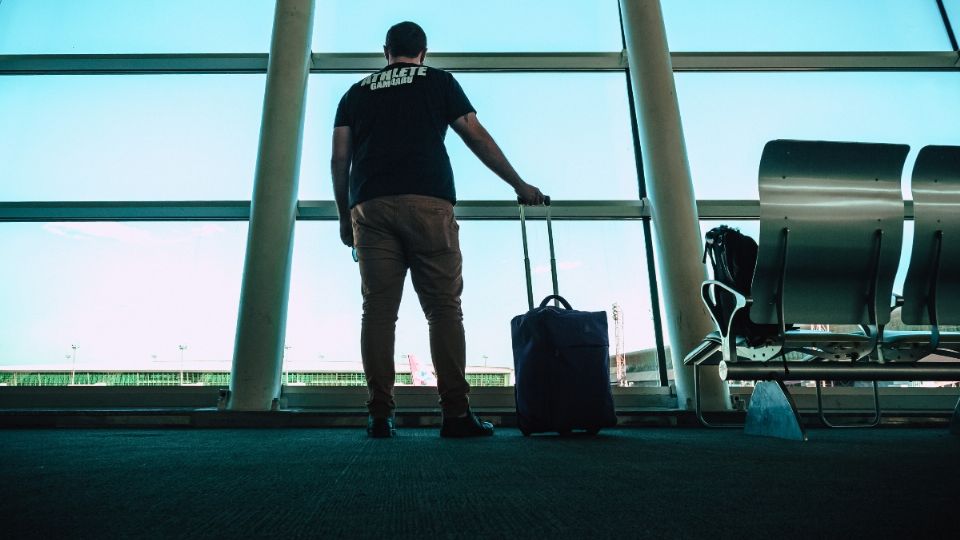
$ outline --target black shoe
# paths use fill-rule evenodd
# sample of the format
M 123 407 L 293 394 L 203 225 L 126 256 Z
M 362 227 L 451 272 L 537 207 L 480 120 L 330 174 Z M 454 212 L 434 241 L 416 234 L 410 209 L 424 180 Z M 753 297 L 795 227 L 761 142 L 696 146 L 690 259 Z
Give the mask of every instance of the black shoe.
M 440 437 L 459 438 L 471 437 L 492 436 L 494 433 L 494 427 L 492 423 L 480 420 L 475 414 L 468 410 L 466 417 L 444 417 L 440 433 Z
M 368 437 L 375 438 L 390 438 L 394 436 L 396 432 L 393 417 L 380 418 L 376 418 L 372 416 L 368 416 L 368 422 L 367 431 Z

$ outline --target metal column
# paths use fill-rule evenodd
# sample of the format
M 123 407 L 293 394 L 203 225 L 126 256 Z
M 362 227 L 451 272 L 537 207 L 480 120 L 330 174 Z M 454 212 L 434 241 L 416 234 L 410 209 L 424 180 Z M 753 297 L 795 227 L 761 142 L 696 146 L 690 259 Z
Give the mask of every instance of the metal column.
M 315 0 L 277 0 L 267 72 L 263 111 L 238 318 L 230 388 L 226 406 L 230 410 L 271 410 L 281 391 L 281 378 L 294 229 L 296 214 L 306 88 L 311 58 L 310 50 Z
M 699 296 L 701 282 L 706 278 L 705 268 L 700 261 L 702 247 L 695 201 L 663 18 L 659 0 L 620 0 L 621 15 L 643 154 L 647 193 L 656 234 L 657 258 L 679 403 L 681 408 L 692 409 L 693 375 L 692 368 L 681 365 L 685 354 L 696 346 L 707 333 L 715 328 Z M 702 370 L 701 389 L 704 409 L 720 410 L 729 408 L 729 391 L 717 374 L 716 368 Z

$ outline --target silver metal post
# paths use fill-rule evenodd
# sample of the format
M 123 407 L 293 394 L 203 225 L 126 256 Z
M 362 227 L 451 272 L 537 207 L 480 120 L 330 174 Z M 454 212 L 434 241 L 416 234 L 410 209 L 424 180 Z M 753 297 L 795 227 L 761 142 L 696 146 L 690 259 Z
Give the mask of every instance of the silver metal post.
M 534 308 L 532 289 L 532 280 L 529 255 L 526 228 L 525 214 L 524 205 L 520 203 L 519 208 L 522 236 L 522 240 L 524 256 L 525 272 L 527 291 L 528 307 L 531 312 Z
M 714 326 L 699 296 L 700 285 L 706 278 L 705 267 L 699 262 L 702 247 L 695 201 L 665 29 L 659 0 L 620 0 L 621 14 L 642 150 L 644 171 L 655 231 L 659 271 L 679 404 L 681 408 L 692 409 L 694 392 L 693 367 L 683 365 L 684 355 L 695 347 Z M 708 410 L 730 409 L 728 389 L 712 366 L 701 368 L 701 405 Z
M 880 364 L 872 362 L 862 362 L 858 363 L 834 361 L 827 362 L 779 361 L 765 362 L 721 362 L 719 370 L 725 380 L 818 380 L 845 381 L 954 381 L 960 379 L 960 362 L 944 362 L 892 363 Z
M 315 0 L 277 0 L 267 73 L 261 129 L 244 268 L 230 387 L 226 408 L 230 410 L 271 410 L 275 399 L 279 398 L 296 208 L 306 89 L 310 63 L 310 48 Z
M 559 295 L 557 269 L 553 235 L 551 213 L 551 204 L 546 204 L 546 217 L 550 255 L 551 272 L 552 280 L 552 287 L 553 295 Z M 559 307 L 559 301 L 555 299 L 553 303 L 555 307 Z

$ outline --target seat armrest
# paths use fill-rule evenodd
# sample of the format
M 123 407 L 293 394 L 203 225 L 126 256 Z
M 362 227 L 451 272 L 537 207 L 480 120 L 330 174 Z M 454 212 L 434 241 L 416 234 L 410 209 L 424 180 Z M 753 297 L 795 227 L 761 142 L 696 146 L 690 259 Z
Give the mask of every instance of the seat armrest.
M 732 323 L 737 313 L 752 303 L 752 298 L 747 297 L 729 286 L 717 280 L 707 280 L 701 284 L 701 297 L 716 325 L 721 335 L 721 343 L 722 356 L 725 361 L 737 361 L 736 349 L 737 336 L 731 334 Z M 735 300 L 735 305 L 729 316 L 729 320 L 722 320 L 719 306 L 715 301 L 717 288 L 721 289 L 723 293 L 732 295 Z
M 737 309 L 744 307 L 751 301 L 750 299 L 726 284 L 717 280 L 705 280 L 702 285 L 702 291 L 706 291 L 710 286 L 717 286 L 731 293 L 737 299 Z
M 707 280 L 702 283 L 701 288 L 701 297 L 722 336 L 725 338 L 730 335 L 730 327 L 735 314 L 740 310 L 748 306 L 752 303 L 752 299 L 742 294 L 726 284 L 716 280 Z M 724 321 L 720 320 L 719 307 L 714 300 L 716 294 L 711 294 L 715 288 L 719 288 L 733 296 L 735 300 L 735 306 L 730 315 L 729 320 Z

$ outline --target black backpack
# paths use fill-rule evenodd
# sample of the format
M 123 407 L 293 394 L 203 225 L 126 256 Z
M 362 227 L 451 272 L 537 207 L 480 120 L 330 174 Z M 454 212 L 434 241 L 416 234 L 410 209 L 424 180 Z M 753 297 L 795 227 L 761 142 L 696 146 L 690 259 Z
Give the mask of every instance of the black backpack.
M 758 245 L 753 239 L 726 225 L 722 225 L 707 231 L 705 238 L 705 248 L 702 262 L 706 262 L 708 255 L 711 261 L 714 279 L 727 285 L 746 296 L 750 296 L 752 280 L 757 261 Z M 750 345 L 758 345 L 770 337 L 776 336 L 780 332 L 777 324 L 755 324 L 749 317 L 749 307 L 736 313 L 731 324 L 731 333 L 744 337 Z M 715 297 L 719 311 L 718 315 L 721 321 L 728 321 L 736 303 L 732 295 L 720 291 Z

